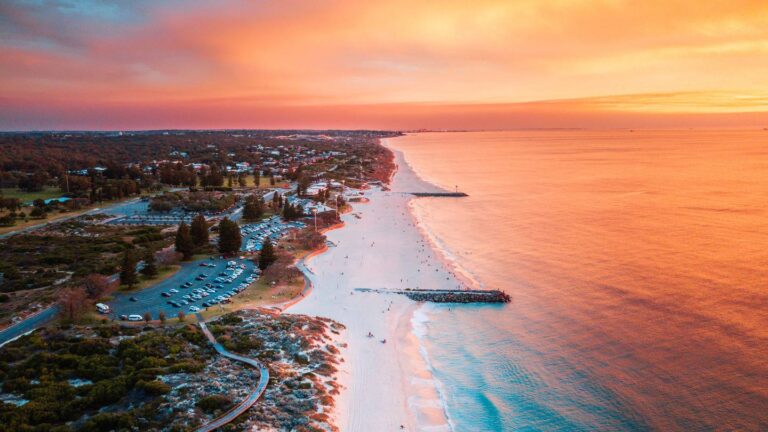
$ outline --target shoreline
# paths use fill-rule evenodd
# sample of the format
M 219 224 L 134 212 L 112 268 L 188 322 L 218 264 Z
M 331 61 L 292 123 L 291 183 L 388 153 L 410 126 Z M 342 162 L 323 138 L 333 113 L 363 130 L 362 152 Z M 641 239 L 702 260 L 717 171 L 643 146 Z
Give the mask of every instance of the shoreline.
M 439 240 L 435 234 L 427 227 L 423 221 L 424 217 L 417 205 L 418 200 L 413 197 L 407 204 L 414 225 L 419 229 L 422 235 L 429 243 L 431 248 L 437 252 L 442 264 L 453 271 L 453 276 L 457 278 L 466 289 L 485 289 L 485 285 L 468 270 L 460 265 L 455 255 L 448 250 Z M 407 160 L 403 151 L 389 145 L 389 139 L 381 139 L 383 147 L 384 146 L 395 154 L 395 161 L 401 160 L 409 172 L 416 178 L 418 182 L 425 184 L 427 189 L 430 187 L 438 191 L 448 191 L 441 186 L 426 179 L 413 168 Z M 395 166 L 397 171 L 400 165 L 396 162 Z
M 452 429 L 440 384 L 434 378 L 420 338 L 414 331 L 414 318 L 424 305 L 400 296 L 354 292 L 354 288 L 418 288 L 443 289 L 460 284 L 459 277 L 422 229 L 409 204 L 416 197 L 402 192 L 436 191 L 436 187 L 423 181 L 404 160 L 401 152 L 391 149 L 383 139 L 381 144 L 392 151 L 395 164 L 389 188 L 369 188 L 370 202 L 342 216 L 346 229 L 330 231 L 327 238 L 337 246 L 314 255 L 312 261 L 305 263 L 303 272 L 313 286 L 310 293 L 284 309 L 284 313 L 297 313 L 332 318 L 348 327 L 343 338 L 348 347 L 342 350 L 344 361 L 336 378 L 342 386 L 333 415 L 339 430 L 364 431 L 417 430 L 448 431 Z

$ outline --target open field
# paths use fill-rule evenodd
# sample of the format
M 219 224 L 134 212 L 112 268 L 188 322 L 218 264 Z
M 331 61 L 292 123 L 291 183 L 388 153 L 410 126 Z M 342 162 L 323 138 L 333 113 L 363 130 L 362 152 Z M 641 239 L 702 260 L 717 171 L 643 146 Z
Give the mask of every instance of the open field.
M 0 189 L 2 192 L 2 196 L 9 198 L 18 198 L 24 203 L 38 199 L 47 199 L 60 197 L 64 195 L 58 187 L 46 187 L 38 192 L 25 192 L 19 189 L 13 188 L 4 188 Z

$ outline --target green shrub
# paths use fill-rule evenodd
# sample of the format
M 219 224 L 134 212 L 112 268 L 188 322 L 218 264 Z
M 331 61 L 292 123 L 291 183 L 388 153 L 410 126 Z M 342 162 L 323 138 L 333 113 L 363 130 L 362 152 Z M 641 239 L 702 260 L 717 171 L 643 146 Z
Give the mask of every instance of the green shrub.
M 153 381 L 138 381 L 136 385 L 137 388 L 142 390 L 151 395 L 161 395 L 170 392 L 171 388 L 166 384 L 160 381 L 155 380 Z
M 206 413 L 212 413 L 219 410 L 226 410 L 230 408 L 233 404 L 231 400 L 227 397 L 222 395 L 213 395 L 202 398 L 198 401 L 196 405 Z

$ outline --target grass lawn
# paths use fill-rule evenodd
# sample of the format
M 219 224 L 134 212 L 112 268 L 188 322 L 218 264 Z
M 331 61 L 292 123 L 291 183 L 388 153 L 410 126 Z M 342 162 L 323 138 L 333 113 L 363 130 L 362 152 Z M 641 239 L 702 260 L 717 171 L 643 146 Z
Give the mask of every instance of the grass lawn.
M 214 317 L 246 308 L 267 307 L 277 304 L 283 303 L 299 295 L 302 291 L 304 287 L 304 279 L 301 275 L 289 283 L 282 283 L 272 286 L 261 280 L 257 281 L 252 284 L 242 292 L 232 298 L 232 302 L 228 304 L 221 304 L 212 306 L 206 310 L 201 311 L 201 315 L 207 320 Z M 187 321 L 191 318 L 187 316 Z
M 121 285 L 119 289 L 122 292 L 132 292 L 139 291 L 159 283 L 169 278 L 175 274 L 181 269 L 181 265 L 174 265 L 158 269 L 158 274 L 154 278 L 148 279 L 139 273 L 139 282 L 131 288 L 124 285 Z
M 18 189 L 4 188 L 2 189 L 2 195 L 8 198 L 19 198 L 24 203 L 32 201 L 36 199 L 47 199 L 60 197 L 64 195 L 58 187 L 46 187 L 38 192 L 25 192 Z

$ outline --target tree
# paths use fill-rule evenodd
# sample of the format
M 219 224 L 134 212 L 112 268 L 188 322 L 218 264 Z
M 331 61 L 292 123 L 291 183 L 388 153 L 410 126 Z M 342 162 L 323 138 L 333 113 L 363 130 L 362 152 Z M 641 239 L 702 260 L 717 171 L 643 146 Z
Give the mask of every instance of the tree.
M 204 186 L 209 186 L 218 187 L 222 186 L 224 181 L 224 177 L 219 167 L 215 164 L 211 166 L 211 167 L 207 175 L 204 179 Z
M 30 214 L 31 217 L 36 218 L 45 218 L 46 214 L 43 208 L 35 206 L 31 211 Z
M 268 236 L 263 245 L 259 256 L 259 260 L 258 264 L 259 268 L 263 271 L 276 260 L 276 257 L 273 246 Z
M 97 299 L 109 293 L 113 286 L 108 277 L 97 274 L 91 274 L 84 278 L 82 286 L 86 295 L 90 299 Z
M 193 255 L 194 251 L 194 244 L 190 232 L 189 226 L 183 221 L 179 226 L 176 236 L 175 243 L 175 250 L 183 255 L 183 259 L 186 260 L 190 259 Z
M 141 268 L 141 272 L 146 278 L 151 278 L 157 275 L 158 273 L 154 251 L 150 249 L 147 253 L 144 259 L 144 265 L 142 269 Z
M 146 312 L 142 315 L 146 323 L 150 322 L 152 318 L 150 313 L 148 312 Z
M 225 217 L 219 224 L 219 251 L 223 254 L 234 254 L 239 251 L 242 243 L 240 229 L 237 223 L 232 221 Z
M 162 324 L 166 322 L 166 316 L 164 311 L 160 311 L 158 314 L 158 318 Z
M 263 213 L 263 208 L 260 201 L 251 196 L 246 201 L 243 212 L 243 219 L 251 221 L 260 219 Z
M 61 297 L 60 304 L 60 312 L 64 319 L 71 321 L 77 320 L 87 310 L 88 302 L 86 294 L 84 289 L 80 287 L 70 289 Z
M 124 254 L 120 275 L 120 283 L 132 287 L 137 281 L 136 269 L 137 261 L 133 250 L 126 250 Z
M 207 245 L 209 241 L 209 228 L 207 222 L 202 214 L 198 214 L 192 221 L 190 230 L 192 241 L 195 247 L 201 247 Z
M 177 315 L 178 320 L 181 322 L 185 321 L 185 315 L 184 311 L 179 311 Z

